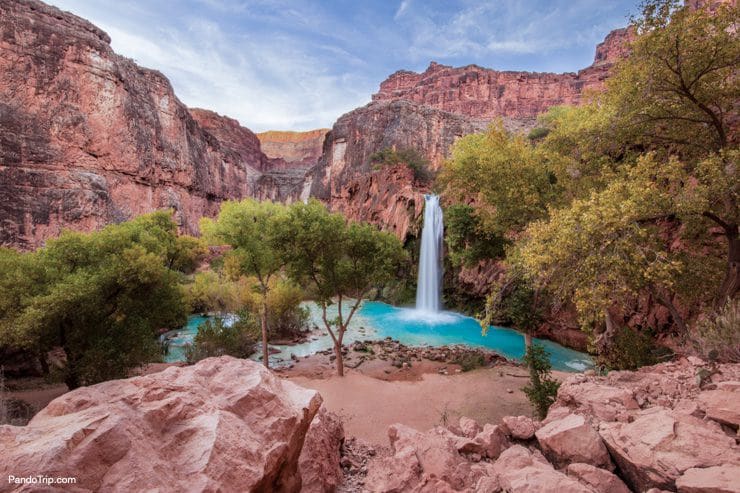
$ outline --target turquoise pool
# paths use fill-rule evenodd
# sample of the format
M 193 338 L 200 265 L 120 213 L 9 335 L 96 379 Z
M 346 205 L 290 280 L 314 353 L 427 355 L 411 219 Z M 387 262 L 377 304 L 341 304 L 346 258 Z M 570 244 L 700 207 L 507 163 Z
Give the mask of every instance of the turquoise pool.
M 351 328 L 345 336 L 345 345 L 358 340 L 392 338 L 411 346 L 437 346 L 458 344 L 491 349 L 511 359 L 520 359 L 524 354 L 524 336 L 515 330 L 496 327 L 491 327 L 486 336 L 482 335 L 480 326 L 475 319 L 453 312 L 426 314 L 412 309 L 397 307 L 380 302 L 365 302 L 352 320 Z M 550 341 L 534 339 L 549 351 L 553 368 L 562 371 L 583 371 L 593 366 L 593 362 L 587 354 L 572 350 Z M 312 354 L 332 347 L 331 337 L 324 331 L 320 330 L 307 342 L 295 345 L 273 345 L 273 349 L 279 351 L 271 356 L 271 362 L 277 365 L 289 360 L 291 354 L 300 357 Z M 171 341 L 167 361 L 184 361 L 184 344 L 191 342 L 198 328 L 207 318 L 200 316 L 193 316 Z M 312 319 L 312 324 L 322 328 L 320 309 L 313 303 L 307 303 Z M 336 311 L 330 309 L 329 317 L 336 317 Z

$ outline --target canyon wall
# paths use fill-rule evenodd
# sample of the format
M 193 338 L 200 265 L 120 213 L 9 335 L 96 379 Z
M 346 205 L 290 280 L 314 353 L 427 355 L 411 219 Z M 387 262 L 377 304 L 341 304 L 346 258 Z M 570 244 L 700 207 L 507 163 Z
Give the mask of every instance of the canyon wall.
M 0 202 L 0 245 L 28 249 L 41 245 L 46 238 L 58 235 L 63 228 L 91 230 L 161 208 L 172 208 L 183 231 L 196 233 L 199 217 L 216 214 L 221 200 L 266 195 L 280 199 L 299 193 L 303 183 L 287 185 L 269 172 L 280 164 L 262 154 L 258 138 L 235 121 L 204 110 L 189 110 L 177 99 L 168 80 L 161 73 L 137 66 L 133 61 L 113 53 L 108 35 L 87 21 L 34 0 L 4 1 L 0 1 Z
M 267 131 L 256 134 L 261 144 L 261 149 L 269 158 L 283 160 L 287 165 L 308 167 L 316 165 L 322 153 L 324 139 L 329 130 L 323 128 L 303 132 L 293 131 Z

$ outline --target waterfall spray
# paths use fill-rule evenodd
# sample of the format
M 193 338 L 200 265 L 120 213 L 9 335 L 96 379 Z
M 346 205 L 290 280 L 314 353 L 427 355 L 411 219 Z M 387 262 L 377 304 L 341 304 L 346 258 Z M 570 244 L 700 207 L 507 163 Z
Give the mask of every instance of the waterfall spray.
M 441 309 L 441 288 L 443 271 L 442 266 L 443 238 L 443 217 L 442 210 L 439 204 L 439 196 L 428 194 L 425 197 L 425 202 L 420 254 L 416 301 L 416 310 L 436 312 Z

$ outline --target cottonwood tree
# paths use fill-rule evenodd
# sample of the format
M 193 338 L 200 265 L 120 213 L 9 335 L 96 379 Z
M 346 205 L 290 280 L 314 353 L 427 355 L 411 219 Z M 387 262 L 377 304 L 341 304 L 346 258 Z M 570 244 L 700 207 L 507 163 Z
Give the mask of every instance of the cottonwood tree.
M 278 229 L 278 240 L 288 271 L 295 280 L 310 288 L 322 310 L 322 321 L 333 341 L 338 376 L 344 376 L 342 348 L 343 339 L 357 310 L 371 289 L 394 278 L 405 255 L 400 241 L 393 235 L 380 231 L 372 225 L 349 222 L 340 214 L 330 213 L 319 201 L 311 200 L 306 204 L 298 203 L 291 206 L 287 215 L 281 219 Z M 337 308 L 337 318 L 330 319 L 326 309 L 335 303 Z
M 156 212 L 91 234 L 65 232 L 59 238 L 48 241 L 45 247 L 29 254 L 0 249 L 0 344 L 27 349 L 37 352 L 43 365 L 44 354 L 53 347 L 61 345 L 66 355 L 65 382 L 70 389 L 114 378 L 124 378 L 130 369 L 142 363 L 158 360 L 160 353 L 156 337 L 158 329 L 179 327 L 185 322 L 187 310 L 179 280 L 180 274 L 170 269 L 178 261 L 172 261 L 172 251 L 179 250 L 188 258 L 193 258 L 188 246 L 198 248 L 189 239 L 182 245 L 177 245 L 176 228 L 169 212 Z
M 267 311 L 268 295 L 272 285 L 271 281 L 282 270 L 285 260 L 278 250 L 277 227 L 281 218 L 286 212 L 285 206 L 267 201 L 260 202 L 253 199 L 246 199 L 239 202 L 224 202 L 216 220 L 205 218 L 201 220 L 201 229 L 205 237 L 210 243 L 231 246 L 231 250 L 226 253 L 225 263 L 235 275 L 252 275 L 256 277 L 261 295 L 260 311 L 263 363 L 269 368 L 268 339 L 268 318 Z

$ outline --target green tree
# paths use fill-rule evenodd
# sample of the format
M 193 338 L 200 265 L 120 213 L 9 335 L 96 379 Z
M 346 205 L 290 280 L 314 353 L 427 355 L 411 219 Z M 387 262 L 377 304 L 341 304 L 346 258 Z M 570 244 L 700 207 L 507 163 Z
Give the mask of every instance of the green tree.
M 200 326 L 192 344 L 186 348 L 186 358 L 191 364 L 206 358 L 227 355 L 239 358 L 246 358 L 253 354 L 256 341 L 256 336 L 260 331 L 259 324 L 249 312 L 241 312 L 238 319 L 230 326 L 225 326 L 222 318 L 217 318 L 213 321 L 208 320 Z
M 89 234 L 66 232 L 36 252 L 23 254 L 4 251 L 0 255 L 0 300 L 0 344 L 29 349 L 41 355 L 53 347 L 61 345 L 66 355 L 65 381 L 70 389 L 108 379 L 125 377 L 129 369 L 159 357 L 156 335 L 159 330 L 183 325 L 186 317 L 186 308 L 178 273 L 168 268 L 169 263 L 167 243 L 175 244 L 176 228 L 169 212 L 157 212 Z
M 299 282 L 312 287 L 318 304 L 322 307 L 322 320 L 333 341 L 338 375 L 343 376 L 344 372 L 342 352 L 343 338 L 355 313 L 370 290 L 394 277 L 405 254 L 399 240 L 393 235 L 379 231 L 372 225 L 356 223 L 347 223 L 343 216 L 330 212 L 319 202 L 312 200 L 306 204 L 300 203 L 293 204 L 281 222 L 278 235 L 283 257 L 291 276 Z M 336 319 L 330 320 L 327 315 L 327 307 L 336 303 L 338 311 Z
M 551 378 L 551 365 L 549 359 L 549 355 L 542 345 L 537 344 L 533 344 L 528 347 L 523 360 L 529 369 L 530 373 L 530 383 L 522 389 L 534 407 L 538 417 L 541 420 L 545 418 L 550 407 L 555 401 L 560 382 L 556 381 Z
M 285 214 L 285 207 L 268 201 L 260 202 L 253 199 L 246 199 L 239 202 L 225 202 L 222 206 L 216 221 L 205 218 L 201 220 L 201 229 L 204 235 L 211 244 L 230 245 L 231 249 L 226 255 L 226 266 L 237 277 L 243 274 L 257 277 L 261 297 L 260 315 L 262 338 L 263 362 L 265 366 L 269 366 L 268 349 L 268 328 L 267 299 L 273 277 L 278 275 L 285 262 L 278 253 L 275 236 L 276 228 L 281 216 Z

